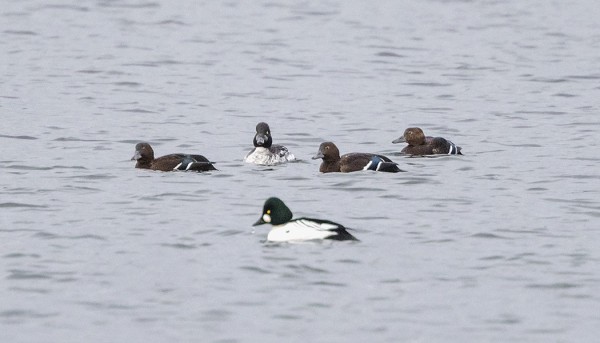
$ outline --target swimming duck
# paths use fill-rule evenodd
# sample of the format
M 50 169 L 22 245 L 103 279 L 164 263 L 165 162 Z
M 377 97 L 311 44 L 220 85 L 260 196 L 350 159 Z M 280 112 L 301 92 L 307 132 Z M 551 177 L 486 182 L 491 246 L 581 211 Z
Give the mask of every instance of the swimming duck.
M 401 153 L 412 155 L 430 155 L 439 154 L 458 155 L 462 155 L 461 148 L 445 138 L 426 136 L 425 135 L 421 128 L 414 127 L 412 128 L 407 128 L 402 136 L 392 142 L 393 144 L 407 142 L 409 144 L 401 150 Z
M 253 142 L 255 148 L 246 155 L 243 162 L 261 165 L 274 165 L 295 160 L 295 156 L 289 152 L 285 146 L 274 144 L 272 138 L 270 129 L 268 123 L 261 122 L 256 125 L 256 133 L 254 137 Z
M 158 158 L 154 158 L 154 152 L 150 144 L 143 142 L 136 144 L 135 153 L 131 160 L 136 160 L 137 162 L 135 166 L 137 168 L 164 171 L 197 171 L 199 172 L 213 170 L 217 170 L 208 159 L 201 155 L 179 154 L 172 154 L 164 156 Z
M 317 159 L 321 158 L 323 161 L 320 166 L 319 171 L 323 173 L 336 172 L 352 172 L 362 170 L 369 170 L 385 172 L 399 172 L 404 171 L 398 168 L 397 163 L 382 155 L 367 153 L 349 153 L 341 156 L 337 147 L 333 142 L 325 142 L 320 145 L 318 152 L 312 159 Z
M 283 201 L 276 197 L 271 197 L 265 201 L 261 217 L 253 226 L 265 224 L 270 224 L 273 226 L 267 237 L 267 240 L 277 242 L 315 240 L 323 239 L 338 240 L 358 240 L 352 235 L 351 235 L 343 225 L 331 221 L 318 219 L 304 218 L 291 219 L 293 216 L 291 210 L 285 205 Z

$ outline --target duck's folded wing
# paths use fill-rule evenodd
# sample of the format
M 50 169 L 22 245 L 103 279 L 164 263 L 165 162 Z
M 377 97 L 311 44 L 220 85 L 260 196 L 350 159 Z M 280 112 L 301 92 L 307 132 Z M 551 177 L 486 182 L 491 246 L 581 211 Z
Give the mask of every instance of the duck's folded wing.
M 197 162 L 202 162 L 209 163 L 213 164 L 214 162 L 209 161 L 205 156 L 201 155 L 197 155 L 191 154 L 193 155 L 188 155 L 186 156 L 190 156 Z
M 182 155 L 178 154 L 170 154 L 157 158 L 152 161 L 152 169 L 155 170 L 166 171 L 170 171 L 174 170 L 178 168 L 182 161 Z
M 347 240 L 358 240 L 348 232 L 346 228 L 342 225 L 331 221 L 309 218 L 300 218 L 295 220 L 296 224 L 302 226 L 308 230 L 313 230 L 322 234 L 322 239 Z
M 215 170 L 217 169 L 213 166 L 213 162 L 211 162 L 205 157 L 201 155 L 177 154 L 173 154 L 164 157 L 170 157 L 174 161 L 173 164 L 172 170 L 189 171 L 204 171 Z
M 349 153 L 342 156 L 340 160 L 340 170 L 343 172 L 352 172 L 362 170 L 368 165 L 374 155 L 367 153 Z

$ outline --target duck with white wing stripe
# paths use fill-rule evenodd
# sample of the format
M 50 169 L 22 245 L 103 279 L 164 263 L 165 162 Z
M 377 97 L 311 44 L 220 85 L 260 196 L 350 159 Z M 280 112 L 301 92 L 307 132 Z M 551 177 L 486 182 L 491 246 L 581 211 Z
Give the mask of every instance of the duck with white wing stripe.
M 293 216 L 291 210 L 278 198 L 272 197 L 267 199 L 263 207 L 262 217 L 253 225 L 271 224 L 273 227 L 267 236 L 267 240 L 278 242 L 316 240 L 324 239 L 337 240 L 359 240 L 352 236 L 343 225 L 331 221 L 308 218 L 302 218 L 292 219 Z

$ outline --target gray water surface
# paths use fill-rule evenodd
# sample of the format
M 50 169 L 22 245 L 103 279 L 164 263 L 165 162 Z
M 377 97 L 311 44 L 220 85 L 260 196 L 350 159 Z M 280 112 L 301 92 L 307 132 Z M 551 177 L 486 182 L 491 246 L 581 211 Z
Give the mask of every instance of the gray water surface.
M 285 1 L 108 1 L 51 2 L 34 0 L 3 2 L 0 12 L 0 301 L 0 342 L 596 342 L 600 334 L 600 178 L 599 173 L 600 25 L 597 1 Z M 268 227 L 251 227 L 260 215 L 264 200 L 272 195 L 282 198 L 296 215 L 328 219 L 350 226 L 360 243 L 265 244 Z M 334 141 L 342 152 L 378 152 L 393 158 L 407 173 L 318 174 L 319 161 L 310 160 L 324 140 Z M 219 171 L 204 174 L 137 171 L 130 158 L 138 141 L 150 141 L 158 156 L 176 152 L 200 153 L 215 161 Z M 398 155 L 402 146 L 390 144 L 408 126 L 420 126 L 430 135 L 446 137 L 463 147 L 464 157 L 409 158 Z M 301 161 L 271 168 L 243 164 L 258 121 L 270 123 L 275 142 L 286 145 Z

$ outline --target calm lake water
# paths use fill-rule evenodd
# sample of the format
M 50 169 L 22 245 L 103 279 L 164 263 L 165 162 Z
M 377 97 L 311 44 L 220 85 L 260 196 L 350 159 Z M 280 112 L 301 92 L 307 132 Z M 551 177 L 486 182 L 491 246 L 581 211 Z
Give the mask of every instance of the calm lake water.
M 600 26 L 598 1 L 211 1 L 4 1 L 0 10 L 0 295 L 0 342 L 596 342 L 600 334 L 600 144 Z M 251 227 L 260 215 L 263 201 L 272 195 L 282 198 L 296 215 L 331 219 L 352 228 L 360 243 L 265 244 L 268 227 Z M 319 161 L 310 160 L 324 140 L 334 141 L 342 152 L 378 152 L 392 157 L 407 173 L 318 174 Z M 131 157 L 137 142 L 150 141 L 158 156 L 176 152 L 201 153 L 217 163 L 219 171 L 205 174 L 152 172 L 135 169 Z M 420 126 L 430 135 L 446 137 L 463 147 L 464 157 L 409 158 L 398 155 L 402 146 L 390 144 L 408 126 Z M 270 123 L 275 142 L 286 145 L 301 161 L 271 168 L 246 165 L 241 159 L 251 149 L 255 124 L 261 120 Z

